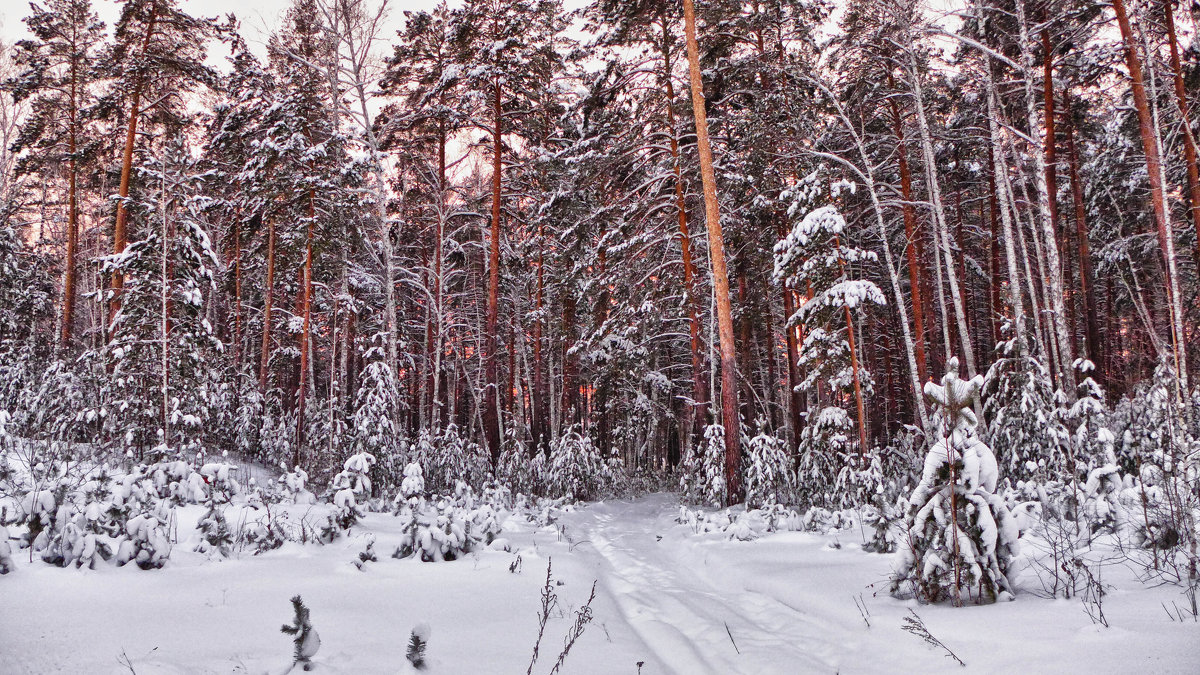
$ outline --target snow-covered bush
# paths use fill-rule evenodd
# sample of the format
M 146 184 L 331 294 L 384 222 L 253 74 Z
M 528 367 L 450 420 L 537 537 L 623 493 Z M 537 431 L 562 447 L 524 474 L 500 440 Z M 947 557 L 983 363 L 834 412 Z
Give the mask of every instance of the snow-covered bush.
M 482 547 L 492 544 L 501 531 L 500 519 L 496 509 L 491 504 L 478 504 L 473 491 L 466 483 L 460 482 L 453 497 L 434 498 L 428 501 L 410 500 L 401 506 L 397 515 L 403 521 L 401 542 L 393 554 L 394 558 L 413 558 L 428 562 L 450 561 L 458 559 Z
M 695 509 L 681 505 L 675 522 L 685 525 L 697 534 L 720 532 L 727 534 L 730 539 L 749 541 L 768 533 L 786 531 L 800 531 L 804 529 L 804 520 L 798 513 L 776 503 L 760 509 L 752 509 L 730 508 L 709 512 L 701 508 Z
M 746 456 L 744 473 L 745 497 L 746 506 L 751 509 L 787 502 L 791 496 L 793 489 L 791 462 L 784 440 L 766 432 L 764 427 L 760 425 L 759 433 L 746 443 Z
M 278 480 L 281 486 L 284 498 L 297 505 L 310 505 L 316 503 L 316 498 L 314 494 L 307 490 L 308 473 L 298 466 L 294 467 L 292 471 L 286 471 L 286 465 L 281 465 L 285 472 Z
M 359 502 L 365 503 L 370 496 L 372 484 L 369 474 L 376 461 L 375 457 L 369 453 L 358 453 L 347 459 L 343 466 L 343 470 L 334 476 L 331 486 L 333 497 L 334 513 L 330 515 L 329 520 L 322 533 L 322 541 L 328 542 L 339 537 L 340 531 L 349 530 L 364 514 Z
M 912 593 L 931 603 L 950 597 L 957 603 L 966 597 L 981 602 L 1012 598 L 1012 586 L 1008 577 L 1012 562 L 1019 549 L 1017 525 L 1001 497 L 995 494 L 999 472 L 992 450 L 976 436 L 977 419 L 972 409 L 983 383 L 979 376 L 966 381 L 959 379 L 957 358 L 950 358 L 941 386 L 930 382 L 925 385 L 925 395 L 937 411 L 938 438 L 927 454 L 921 480 L 908 500 L 907 541 L 900 546 L 892 580 L 892 593 L 900 595 Z
M 209 488 L 209 496 L 206 502 L 207 511 L 197 522 L 197 528 L 202 538 L 195 550 L 209 555 L 218 554 L 224 557 L 229 557 L 234 541 L 234 535 L 227 523 L 224 510 L 234 497 L 242 493 L 241 487 L 234 478 L 235 466 L 225 463 L 210 463 L 202 465 L 200 472 Z
M 704 434 L 704 441 L 691 449 L 681 465 L 680 490 L 681 497 L 685 503 L 721 506 L 726 500 L 725 466 L 726 452 L 724 436 L 725 432 L 723 425 L 713 424 L 706 427 Z
M 155 507 L 131 518 L 125 524 L 124 532 L 126 536 L 121 542 L 116 556 L 118 566 L 134 561 L 141 569 L 150 569 L 161 568 L 170 556 L 171 546 L 167 528 L 174 514 L 165 501 L 160 501 Z
M 583 434 L 577 426 L 573 426 L 561 436 L 551 442 L 549 463 L 546 473 L 546 482 L 553 494 L 579 500 L 594 500 L 602 494 L 609 475 L 609 468 L 588 435 Z
M 234 473 L 238 467 L 231 464 L 219 462 L 214 462 L 201 465 L 199 473 L 208 487 L 210 501 L 222 504 L 226 504 L 232 501 L 234 497 L 243 494 L 242 486 L 236 481 Z
M 807 422 L 798 439 L 799 464 L 796 481 L 798 504 L 804 507 L 818 507 L 830 509 L 842 508 L 853 503 L 852 496 L 839 489 L 838 482 L 843 469 L 859 459 L 853 454 L 851 439 L 854 434 L 852 420 L 843 408 L 829 406 L 808 415 Z
M 0 575 L 7 574 L 15 569 L 15 565 L 13 561 L 9 533 L 5 525 L 3 514 L 0 514 Z
M 516 439 L 511 439 L 510 443 L 506 444 L 498 463 L 498 478 L 506 484 L 512 491 L 519 493 L 545 495 L 545 482 L 546 462 L 545 455 L 541 452 L 536 452 L 531 458 L 523 443 Z
M 996 360 L 989 369 L 983 381 L 982 400 L 988 442 L 1002 454 L 998 459 L 1013 480 L 1061 478 L 1067 470 L 1067 447 L 1069 435 L 1061 423 L 1062 418 L 1048 370 L 1041 359 L 1034 354 L 1025 336 L 1018 335 L 998 345 Z

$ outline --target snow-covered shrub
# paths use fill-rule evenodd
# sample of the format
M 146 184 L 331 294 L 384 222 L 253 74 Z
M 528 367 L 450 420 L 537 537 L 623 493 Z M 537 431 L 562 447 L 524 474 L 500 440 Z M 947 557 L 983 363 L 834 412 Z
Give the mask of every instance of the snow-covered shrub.
M 941 386 L 928 382 L 924 393 L 937 411 L 938 438 L 927 454 L 921 480 L 908 500 L 907 541 L 900 546 L 892 579 L 893 594 L 912 593 L 931 603 L 950 597 L 958 602 L 965 597 L 981 602 L 1012 598 L 1012 588 L 1008 575 L 1019 546 L 1017 525 L 1001 497 L 995 494 L 999 471 L 992 450 L 976 436 L 977 419 L 972 409 L 983 383 L 979 376 L 965 382 L 958 377 L 958 359 L 950 358 Z
M 234 476 L 237 467 L 227 463 L 216 462 L 203 464 L 198 472 L 209 488 L 209 500 L 222 504 L 227 504 L 243 492 L 241 485 L 237 482 Z
M 478 504 L 472 489 L 465 482 L 460 482 L 453 497 L 436 498 L 429 501 L 411 500 L 401 506 L 397 514 L 403 522 L 401 542 L 393 554 L 394 558 L 414 558 L 427 562 L 456 560 L 473 551 L 493 543 L 501 530 L 500 519 L 496 509 L 489 504 Z
M 987 441 L 1002 453 L 998 459 L 1010 477 L 1015 480 L 1059 478 L 1067 471 L 1066 453 L 1069 435 L 1061 423 L 1062 418 L 1048 370 L 1041 359 L 1034 354 L 1025 336 L 1015 336 L 998 346 L 996 360 L 987 372 L 982 389 L 983 412 L 986 423 Z
M 609 468 L 590 438 L 581 432 L 578 426 L 573 426 L 561 436 L 551 442 L 549 464 L 546 473 L 546 482 L 553 494 L 583 501 L 594 500 L 601 495 L 609 474 Z
M 425 485 L 421 466 L 415 462 L 411 462 L 405 467 L 403 479 L 400 490 L 400 495 L 406 500 L 423 497 L 425 490 Z
M 237 495 L 243 491 L 232 475 L 237 467 L 226 463 L 207 463 L 202 466 L 199 472 L 209 486 L 209 495 L 206 503 L 207 511 L 196 524 L 202 538 L 195 550 L 209 555 L 218 554 L 224 557 L 229 557 L 235 537 L 228 525 L 223 508 Z
M 799 466 L 797 471 L 796 486 L 798 502 L 803 507 L 819 507 L 829 509 L 843 508 L 854 503 L 853 496 L 845 493 L 838 486 L 839 477 L 845 467 L 858 462 L 858 458 L 852 451 L 853 422 L 845 410 L 839 407 L 830 406 L 820 409 L 815 415 L 810 413 L 798 440 Z
M 881 494 L 879 499 L 863 507 L 860 516 L 863 526 L 870 529 L 870 538 L 862 547 L 864 551 L 880 553 L 891 553 L 896 551 L 901 543 L 903 527 L 908 506 L 907 500 L 902 497 L 892 504 L 888 504 Z
M 516 438 L 505 446 L 498 463 L 498 478 L 515 493 L 545 495 L 545 486 L 546 458 L 542 452 L 537 452 L 531 457 L 523 443 Z
M 3 514 L 0 514 L 0 575 L 7 574 L 15 569 L 10 542 L 10 536 L 4 522 Z
M 168 533 L 168 527 L 174 513 L 165 501 L 160 501 L 155 507 L 132 517 L 125 524 L 124 531 L 125 537 L 121 542 L 116 555 L 116 561 L 119 566 L 134 561 L 141 569 L 150 569 L 161 568 L 166 562 L 172 550 Z
M 217 554 L 227 558 L 231 553 L 231 548 L 234 542 L 234 537 L 228 526 L 222 504 L 214 498 L 209 500 L 207 510 L 197 523 L 197 529 L 201 535 L 201 540 L 195 549 L 198 553 Z
M 285 472 L 278 480 L 282 488 L 283 495 L 286 500 L 298 505 L 310 505 L 316 503 L 316 496 L 305 488 L 308 480 L 308 473 L 298 466 L 294 467 L 292 471 L 286 471 L 286 465 L 281 465 Z
M 723 425 L 713 424 L 707 426 L 704 433 L 704 442 L 692 448 L 683 462 L 681 468 L 680 487 L 681 497 L 686 503 L 701 504 L 717 507 L 725 503 L 727 494 L 725 478 L 726 447 L 724 437 L 725 431 Z
M 760 509 L 750 509 L 730 508 L 709 512 L 703 509 L 694 509 L 681 505 L 676 522 L 690 528 L 694 533 L 701 534 L 713 532 L 721 532 L 727 534 L 730 539 L 749 541 L 768 533 L 786 531 L 799 531 L 804 529 L 802 517 L 794 511 L 776 503 Z
M 789 501 L 793 488 L 791 462 L 786 449 L 786 442 L 782 439 L 766 432 L 764 427 L 760 425 L 759 433 L 746 443 L 745 476 L 745 501 L 747 508 L 753 509 Z
M 204 476 L 198 473 L 189 462 L 181 460 L 173 460 L 159 462 L 144 468 L 135 469 L 135 473 L 141 474 L 148 478 L 157 497 L 168 500 L 172 505 L 197 504 L 206 500 L 208 491 Z
M 376 461 L 375 457 L 369 453 L 357 453 L 348 458 L 343 466 L 343 471 L 334 476 L 331 486 L 333 494 L 334 513 L 330 516 L 330 520 L 322 536 L 322 540 L 331 541 L 337 537 L 340 531 L 347 530 L 357 523 L 364 515 L 359 502 L 365 502 L 370 496 L 372 484 L 369 474 Z
M 264 504 L 257 517 L 243 524 L 238 537 L 240 543 L 253 549 L 255 555 L 279 548 L 290 538 L 284 514 L 273 510 L 269 504 Z
M 1078 358 L 1075 363 L 1080 378 L 1076 390 L 1076 399 L 1066 412 L 1064 424 L 1071 436 L 1071 460 L 1074 465 L 1073 478 L 1078 481 L 1084 472 L 1109 463 L 1114 437 L 1105 425 L 1108 413 L 1104 402 L 1105 398 L 1102 390 L 1090 374 L 1095 368 L 1091 361 Z

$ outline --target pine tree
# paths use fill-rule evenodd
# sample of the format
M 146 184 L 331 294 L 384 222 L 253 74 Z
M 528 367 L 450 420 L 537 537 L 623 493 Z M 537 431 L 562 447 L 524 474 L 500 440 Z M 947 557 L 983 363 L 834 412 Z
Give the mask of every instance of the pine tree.
M 901 544 L 892 579 L 893 594 L 911 593 L 931 603 L 950 598 L 958 606 L 966 597 L 980 603 L 1012 598 L 1013 588 L 1008 577 L 1019 548 L 1017 525 L 1001 497 L 995 494 L 999 475 L 997 462 L 990 448 L 976 436 L 977 419 L 972 409 L 977 402 L 983 380 L 979 375 L 969 380 L 959 379 L 956 359 L 951 358 L 940 385 L 927 383 L 924 392 L 937 413 L 938 437 L 926 456 L 921 480 L 909 498 L 909 511 L 906 518 L 907 541 Z
M 791 289 L 803 289 L 808 298 L 788 321 L 788 326 L 804 326 L 805 334 L 798 361 L 808 374 L 798 387 L 806 391 L 825 385 L 838 394 L 853 396 L 857 410 L 860 462 L 865 465 L 867 437 L 863 397 L 873 392 L 873 382 L 868 372 L 860 366 L 855 337 L 854 313 L 863 312 L 868 305 L 884 305 L 883 293 L 872 280 L 855 276 L 858 268 L 877 261 L 876 253 L 853 246 L 845 239 L 846 222 L 834 206 L 826 206 L 808 212 L 793 228 L 786 238 L 775 244 L 775 279 Z M 797 190 L 793 211 L 810 198 L 805 190 Z
M 33 2 L 24 20 L 35 39 L 17 42 L 14 60 L 24 70 L 10 81 L 3 83 L 3 88 L 11 93 L 15 102 L 31 99 L 29 115 L 11 148 L 14 153 L 24 153 L 15 169 L 17 175 L 41 171 L 43 182 L 53 181 L 54 170 L 65 163 L 67 180 L 66 229 L 67 238 L 63 266 L 62 300 L 60 306 L 61 345 L 70 346 L 74 333 L 80 228 L 80 168 L 92 165 L 97 149 L 97 139 L 89 135 L 85 123 L 85 112 L 93 103 L 92 84 L 96 78 L 95 50 L 101 44 L 104 28 L 88 0 L 50 0 L 46 8 Z

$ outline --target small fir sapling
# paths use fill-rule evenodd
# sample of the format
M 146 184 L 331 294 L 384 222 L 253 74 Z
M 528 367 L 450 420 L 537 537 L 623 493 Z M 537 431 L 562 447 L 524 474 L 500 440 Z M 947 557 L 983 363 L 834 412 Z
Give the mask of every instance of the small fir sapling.
M 424 669 L 426 665 L 426 658 L 425 654 L 428 644 L 431 632 L 429 624 L 425 622 L 421 622 L 414 627 L 411 632 L 406 653 L 406 658 L 416 670 Z
M 306 671 L 313 669 L 311 659 L 315 656 L 321 645 L 320 637 L 310 623 L 309 610 L 303 602 L 300 595 L 290 598 L 295 614 L 292 625 L 285 625 L 281 626 L 281 632 L 293 636 L 294 650 L 294 658 L 293 669 L 298 663 Z
M 196 548 L 196 552 L 229 557 L 234 541 L 234 536 L 228 525 L 224 512 L 224 506 L 243 490 L 233 477 L 235 466 L 225 463 L 209 463 L 203 465 L 199 472 L 209 487 L 209 495 L 206 502 L 207 510 L 198 522 L 197 527 L 201 534 L 201 541 Z
M 950 358 L 941 386 L 930 382 L 925 385 L 925 395 L 937 412 L 938 437 L 926 456 L 921 481 L 910 496 L 906 540 L 900 546 L 891 586 L 893 594 L 906 594 L 909 590 L 931 603 L 950 597 L 959 605 L 965 595 L 979 602 L 1013 598 L 1009 575 L 1012 561 L 1018 553 L 1018 527 L 1002 498 L 994 493 L 998 479 L 997 463 L 991 449 L 976 435 L 977 419 L 972 409 L 982 385 L 982 378 L 959 379 L 957 358 Z

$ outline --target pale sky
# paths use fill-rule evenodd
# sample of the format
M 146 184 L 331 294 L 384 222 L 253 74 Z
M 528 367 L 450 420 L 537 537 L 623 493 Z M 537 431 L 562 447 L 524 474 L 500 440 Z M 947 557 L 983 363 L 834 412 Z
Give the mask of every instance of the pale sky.
M 291 4 L 290 0 L 181 0 L 181 7 L 194 16 L 222 16 L 232 12 L 237 16 L 241 24 L 240 32 L 257 53 L 265 54 L 264 44 L 269 31 L 278 24 L 286 8 Z M 0 39 L 9 44 L 29 36 L 22 18 L 28 14 L 28 2 L 24 0 L 0 0 Z M 402 25 L 404 10 L 426 10 L 435 6 L 438 0 L 388 0 L 390 22 L 389 31 L 384 37 L 389 40 Z M 118 17 L 121 4 L 120 0 L 92 0 L 94 9 L 110 30 Z

